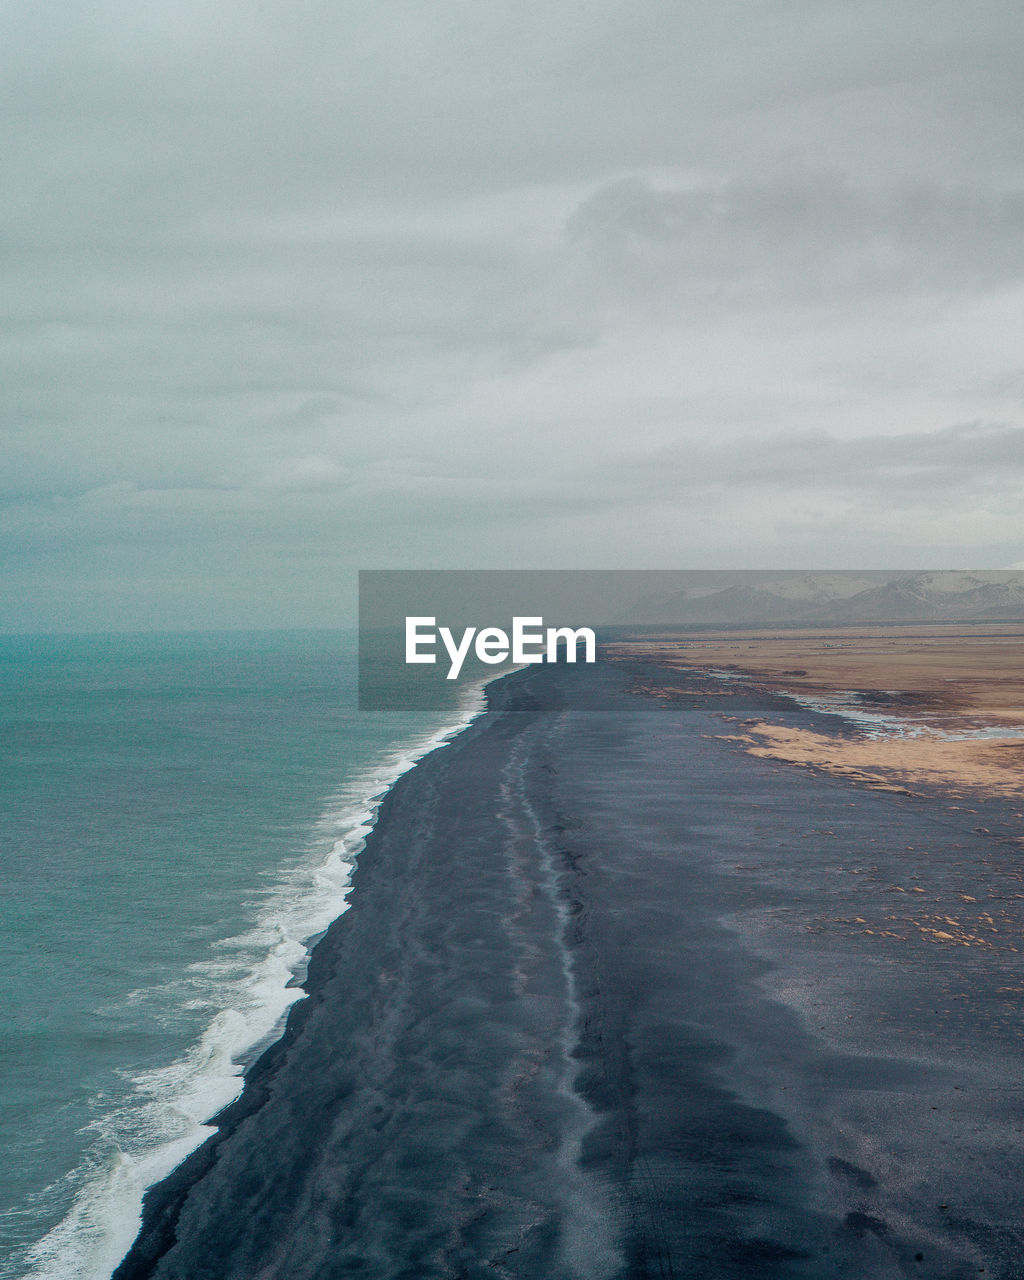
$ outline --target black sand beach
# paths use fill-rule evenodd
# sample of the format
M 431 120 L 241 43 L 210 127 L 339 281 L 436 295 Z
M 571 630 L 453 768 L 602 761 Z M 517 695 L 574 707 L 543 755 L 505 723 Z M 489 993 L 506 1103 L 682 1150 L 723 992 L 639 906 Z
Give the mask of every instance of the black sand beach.
M 1011 803 L 876 791 L 741 752 L 721 716 L 763 714 L 744 693 L 648 709 L 627 692 L 623 669 L 602 665 L 567 672 L 537 667 L 493 685 L 492 711 L 403 777 L 386 801 L 357 870 L 351 908 L 319 943 L 285 1036 L 251 1069 L 243 1096 L 219 1118 L 219 1133 L 147 1197 L 143 1231 L 115 1280 L 305 1280 L 517 1277 L 523 1280 L 965 1277 L 1024 1277 L 1022 1104 L 1024 853 Z M 572 684 L 572 707 L 619 698 L 620 710 L 533 711 L 539 682 Z M 837 722 L 786 705 L 775 717 L 836 732 Z

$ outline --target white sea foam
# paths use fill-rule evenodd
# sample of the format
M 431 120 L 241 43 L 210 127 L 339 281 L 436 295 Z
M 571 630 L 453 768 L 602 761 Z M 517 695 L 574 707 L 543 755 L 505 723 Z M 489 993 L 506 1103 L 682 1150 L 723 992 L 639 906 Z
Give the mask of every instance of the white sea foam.
M 215 959 L 193 964 L 173 992 L 162 990 L 158 1004 L 208 1008 L 213 1016 L 203 1035 L 181 1059 L 125 1081 L 131 1099 L 120 1107 L 105 1107 L 92 1126 L 97 1138 L 89 1166 L 68 1176 L 79 1188 L 67 1216 L 30 1250 L 25 1280 L 107 1280 L 131 1245 L 140 1226 L 142 1196 L 215 1131 L 207 1121 L 241 1094 L 244 1064 L 280 1033 L 289 1008 L 304 995 L 294 980 L 303 974 L 311 945 L 346 908 L 355 863 L 389 788 L 416 762 L 466 728 L 484 708 L 487 678 L 464 688 L 454 721 L 382 753 L 372 766 L 350 778 L 325 807 L 315 827 L 311 858 L 282 876 L 266 890 L 250 930 L 219 943 Z M 126 1001 L 152 1000 L 153 992 L 131 992 Z

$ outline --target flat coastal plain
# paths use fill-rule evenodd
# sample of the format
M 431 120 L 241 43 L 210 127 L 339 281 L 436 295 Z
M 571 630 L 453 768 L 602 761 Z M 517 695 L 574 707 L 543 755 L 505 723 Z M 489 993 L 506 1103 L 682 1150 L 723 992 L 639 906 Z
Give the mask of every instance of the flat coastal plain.
M 339 1277 L 558 1280 L 867 1280 L 1024 1278 L 1024 1089 L 1022 1085 L 1024 901 L 1019 791 L 881 772 L 877 779 L 771 747 L 766 728 L 842 747 L 872 738 L 821 700 L 875 689 L 889 737 L 900 694 L 925 688 L 880 661 L 870 682 L 815 666 L 790 633 L 783 681 L 760 652 L 756 663 L 719 650 L 634 648 L 589 668 L 532 668 L 491 684 L 489 712 L 403 777 L 388 796 L 357 868 L 351 906 L 318 944 L 283 1038 L 250 1069 L 242 1098 L 218 1117 L 215 1136 L 147 1197 L 142 1231 L 117 1280 L 326 1280 Z M 927 713 L 975 716 L 962 691 Z M 784 680 L 806 681 L 796 702 Z
M 946 624 L 779 630 L 771 629 L 647 637 L 608 646 L 607 655 L 621 662 L 644 660 L 658 667 L 653 680 L 637 680 L 634 689 L 666 701 L 692 696 L 692 688 L 673 685 L 672 672 L 710 675 L 705 696 L 714 691 L 714 681 L 741 681 L 754 692 L 795 697 L 806 705 L 852 718 L 859 732 L 843 736 L 764 721 L 747 722 L 744 736 L 752 753 L 823 769 L 877 786 L 931 784 L 956 794 L 998 794 L 1024 801 L 1024 624 L 985 623 L 969 626 Z

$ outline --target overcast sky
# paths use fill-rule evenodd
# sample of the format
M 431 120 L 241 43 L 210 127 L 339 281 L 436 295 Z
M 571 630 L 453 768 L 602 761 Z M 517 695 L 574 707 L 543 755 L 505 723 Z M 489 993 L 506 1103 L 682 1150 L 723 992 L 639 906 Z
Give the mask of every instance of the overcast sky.
M 1024 561 L 1024 139 L 1023 12 L 1018 2 L 925 0 L 379 0 L 374 6 L 345 0 L 63 0 L 58 6 L 7 0 L 0 18 L 2 121 L 0 630 L 327 624 L 350 621 L 358 567 L 1003 567 Z

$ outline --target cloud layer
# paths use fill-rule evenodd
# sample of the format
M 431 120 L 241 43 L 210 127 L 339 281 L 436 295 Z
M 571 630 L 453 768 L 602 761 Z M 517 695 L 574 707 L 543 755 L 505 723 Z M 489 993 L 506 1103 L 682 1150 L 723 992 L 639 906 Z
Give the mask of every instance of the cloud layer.
M 325 624 L 349 619 L 356 567 L 599 567 L 996 566 L 1024 560 L 1019 518 L 1024 440 L 1019 320 L 1024 294 L 1024 194 L 1019 7 L 982 1 L 970 11 L 914 0 L 902 5 L 755 2 L 522 5 L 290 3 L 61 6 L 59 15 L 17 0 L 6 8 L 0 65 L 11 103 L 2 145 L 0 388 L 5 460 L 0 487 L 4 628 Z

